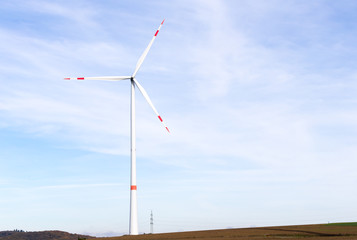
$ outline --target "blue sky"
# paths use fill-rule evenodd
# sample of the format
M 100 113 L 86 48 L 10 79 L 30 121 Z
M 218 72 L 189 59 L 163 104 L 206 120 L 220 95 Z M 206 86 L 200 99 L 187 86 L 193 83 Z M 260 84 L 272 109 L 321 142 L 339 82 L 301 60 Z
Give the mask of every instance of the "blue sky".
M 172 133 L 167 133 L 141 95 L 137 93 L 137 148 L 139 232 L 150 232 L 150 210 L 154 212 L 154 231 L 159 232 L 240 227 L 356 221 L 357 147 L 357 91 L 356 1 L 247 0 L 233 1 L 88 1 L 5 0 L 0 3 L 0 190 L 1 230 L 18 229 L 33 231 L 54 229 L 103 236 L 128 233 L 129 199 L 129 110 L 130 82 L 62 81 L 63 77 L 129 75 L 133 72 L 136 62 L 162 20 L 166 20 L 137 78 L 147 91 Z

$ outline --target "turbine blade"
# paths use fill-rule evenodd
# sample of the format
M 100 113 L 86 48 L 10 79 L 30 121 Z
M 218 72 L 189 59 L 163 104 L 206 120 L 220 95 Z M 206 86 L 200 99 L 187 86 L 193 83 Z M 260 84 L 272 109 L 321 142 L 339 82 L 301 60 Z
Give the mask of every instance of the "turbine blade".
M 85 77 L 69 78 L 64 78 L 64 80 L 101 80 L 116 81 L 129 79 L 132 77 L 130 76 L 104 76 L 100 77 Z
M 136 75 L 141 66 L 149 51 L 153 43 L 161 28 L 165 20 L 165 18 L 161 23 L 159 27 L 155 33 L 152 39 L 147 47 L 139 59 L 136 66 L 134 73 L 133 72 L 132 76 L 134 79 Z
M 153 110 L 158 117 L 159 119 L 162 123 L 167 131 L 170 133 L 169 129 L 168 128 L 165 124 L 163 120 L 154 106 L 149 97 L 146 91 L 138 82 L 134 77 L 133 80 L 135 84 L 138 88 Z

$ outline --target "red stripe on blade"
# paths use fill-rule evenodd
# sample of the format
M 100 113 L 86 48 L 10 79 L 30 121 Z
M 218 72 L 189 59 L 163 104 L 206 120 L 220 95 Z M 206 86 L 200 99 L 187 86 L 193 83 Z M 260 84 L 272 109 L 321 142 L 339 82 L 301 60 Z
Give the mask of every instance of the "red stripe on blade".
M 170 134 L 170 132 L 168 128 L 167 126 L 166 129 Z
M 160 117 L 162 116 L 158 116 L 159 120 L 162 122 L 163 122 L 162 118 Z
M 131 185 L 131 190 L 137 190 L 137 186 L 135 185 Z
M 161 24 L 162 25 L 164 23 L 165 19 L 164 19 Z
M 84 77 L 80 77 L 82 78 L 77 78 L 77 80 L 84 80 Z
M 64 80 L 70 80 L 70 78 L 64 78 Z
M 159 31 L 160 30 L 157 30 L 154 36 L 156 37 Z

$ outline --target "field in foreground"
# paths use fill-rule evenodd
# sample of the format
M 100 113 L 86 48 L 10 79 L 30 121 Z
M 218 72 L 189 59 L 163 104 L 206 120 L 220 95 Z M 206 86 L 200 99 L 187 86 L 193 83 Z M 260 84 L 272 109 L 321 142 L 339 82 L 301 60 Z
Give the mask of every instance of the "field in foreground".
M 251 228 L 217 230 L 202 231 L 184 232 L 159 234 L 148 234 L 133 236 L 126 236 L 106 238 L 96 238 L 96 240 L 187 240 L 234 240 L 232 239 L 243 240 L 280 239 L 302 239 L 302 238 L 310 240 L 357 240 L 357 223 L 335 223 L 333 224 L 307 225 L 291 226 L 273 227 Z

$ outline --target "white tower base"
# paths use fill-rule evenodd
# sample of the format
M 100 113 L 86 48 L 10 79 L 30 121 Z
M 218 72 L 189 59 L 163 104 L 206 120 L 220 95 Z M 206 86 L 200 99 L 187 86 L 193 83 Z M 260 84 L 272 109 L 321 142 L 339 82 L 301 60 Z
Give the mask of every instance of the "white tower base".
M 137 195 L 136 174 L 136 145 L 135 138 L 136 140 L 135 121 L 135 84 L 132 78 L 131 80 L 131 165 L 130 198 L 130 217 L 129 234 L 132 235 L 138 235 L 138 228 L 137 205 Z

